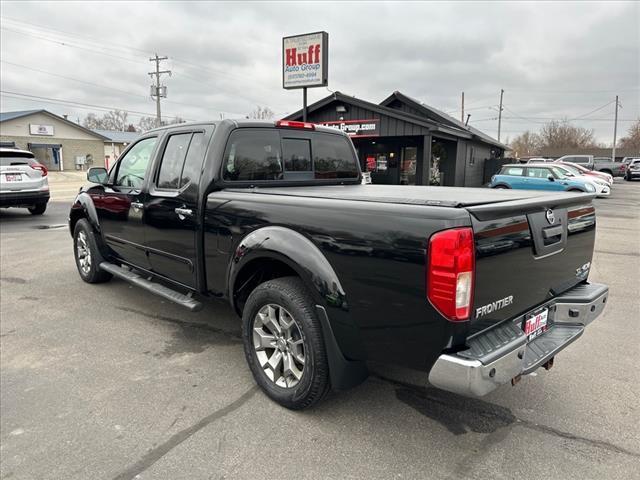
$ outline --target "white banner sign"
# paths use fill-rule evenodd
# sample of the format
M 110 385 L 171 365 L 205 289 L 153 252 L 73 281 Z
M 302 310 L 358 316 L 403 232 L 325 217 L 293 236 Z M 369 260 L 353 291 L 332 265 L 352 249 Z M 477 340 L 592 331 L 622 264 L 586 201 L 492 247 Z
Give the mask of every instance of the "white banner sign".
M 54 136 L 54 125 L 48 125 L 30 124 L 30 135 Z
M 283 38 L 283 88 L 290 89 L 309 87 L 318 87 L 328 85 L 328 34 L 324 32 L 313 33 Z

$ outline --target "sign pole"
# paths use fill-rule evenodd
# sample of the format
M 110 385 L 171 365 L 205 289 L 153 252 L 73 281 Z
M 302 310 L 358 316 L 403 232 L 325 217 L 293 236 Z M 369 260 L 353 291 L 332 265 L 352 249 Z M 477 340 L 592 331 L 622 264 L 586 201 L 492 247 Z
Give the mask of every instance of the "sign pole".
M 307 87 L 303 87 L 303 113 L 302 111 L 303 117 L 303 122 L 307 122 Z

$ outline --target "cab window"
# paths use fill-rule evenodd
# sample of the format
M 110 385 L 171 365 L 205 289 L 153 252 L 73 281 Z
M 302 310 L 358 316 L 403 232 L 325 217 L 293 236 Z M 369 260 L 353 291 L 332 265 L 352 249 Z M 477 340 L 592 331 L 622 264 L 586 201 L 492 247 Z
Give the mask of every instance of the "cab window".
M 279 180 L 283 179 L 283 167 L 282 154 L 280 148 L 280 137 L 277 131 L 264 129 L 250 129 L 239 129 L 232 132 L 228 141 L 223 162 L 223 179 L 231 181 L 248 181 Z
M 120 186 L 136 188 L 141 188 L 143 185 L 148 165 L 155 146 L 157 141 L 157 137 L 149 137 L 141 140 L 134 144 L 118 163 L 115 185 Z

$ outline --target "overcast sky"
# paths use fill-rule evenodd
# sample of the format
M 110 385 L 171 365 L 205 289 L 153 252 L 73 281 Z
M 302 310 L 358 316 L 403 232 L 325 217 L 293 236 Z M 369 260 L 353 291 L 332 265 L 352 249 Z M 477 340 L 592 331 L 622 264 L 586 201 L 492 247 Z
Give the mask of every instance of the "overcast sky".
M 155 106 L 149 95 L 151 64 L 148 59 L 153 52 L 171 58 L 161 66 L 174 74 L 163 79 L 169 94 L 163 105 L 163 115 L 198 120 L 245 116 L 259 105 L 271 107 L 279 117 L 301 108 L 301 92 L 281 89 L 281 37 L 325 29 L 329 34 L 329 88 L 377 103 L 396 89 L 460 118 L 460 93 L 464 91 L 471 124 L 495 137 L 497 133 L 497 108 L 501 88 L 505 89 L 502 141 L 529 129 L 535 131 L 549 119 L 570 118 L 577 125 L 594 129 L 600 142 L 612 142 L 615 94 L 620 95 L 619 137 L 640 114 L 640 4 L 636 2 L 433 3 L 331 2 L 190 3 L 1 2 L 1 67 L 2 111 L 42 108 L 76 119 L 99 109 L 64 103 L 73 102 L 129 110 L 131 122 L 136 124 L 141 114 L 155 115 Z M 310 103 L 329 94 L 326 88 L 309 89 Z M 62 100 L 58 104 L 39 99 L 14 98 L 16 93 Z

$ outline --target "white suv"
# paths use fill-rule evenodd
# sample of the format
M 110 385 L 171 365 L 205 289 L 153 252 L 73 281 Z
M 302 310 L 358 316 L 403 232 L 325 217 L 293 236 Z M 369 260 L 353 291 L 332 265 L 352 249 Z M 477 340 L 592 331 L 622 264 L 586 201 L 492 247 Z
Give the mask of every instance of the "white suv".
M 0 208 L 15 207 L 21 207 L 28 208 L 30 213 L 34 215 L 40 215 L 45 212 L 50 196 L 46 167 L 38 162 L 34 157 L 33 153 L 28 151 L 8 148 L 0 148 Z

